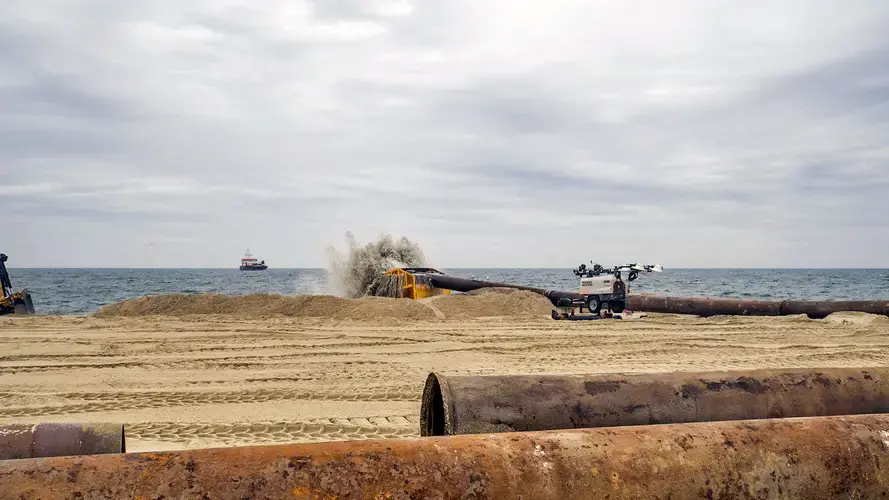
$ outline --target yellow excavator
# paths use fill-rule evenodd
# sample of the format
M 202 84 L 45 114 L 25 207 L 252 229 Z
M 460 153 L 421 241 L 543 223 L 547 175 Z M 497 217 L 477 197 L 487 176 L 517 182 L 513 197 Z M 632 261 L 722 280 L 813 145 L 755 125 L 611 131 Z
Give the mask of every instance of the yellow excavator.
M 35 314 L 33 302 L 30 293 L 25 289 L 14 293 L 5 264 L 8 259 L 7 255 L 0 253 L 0 288 L 2 288 L 2 297 L 0 297 L 0 315 L 11 314 Z

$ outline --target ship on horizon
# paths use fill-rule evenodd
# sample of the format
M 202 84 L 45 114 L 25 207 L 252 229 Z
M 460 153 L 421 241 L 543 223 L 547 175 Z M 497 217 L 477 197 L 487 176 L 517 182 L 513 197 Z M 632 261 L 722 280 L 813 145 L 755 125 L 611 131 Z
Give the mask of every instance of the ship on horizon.
M 240 267 L 240 271 L 262 271 L 268 269 L 268 266 L 266 265 L 264 260 L 260 261 L 253 257 L 253 256 L 248 248 L 245 255 L 241 260 Z

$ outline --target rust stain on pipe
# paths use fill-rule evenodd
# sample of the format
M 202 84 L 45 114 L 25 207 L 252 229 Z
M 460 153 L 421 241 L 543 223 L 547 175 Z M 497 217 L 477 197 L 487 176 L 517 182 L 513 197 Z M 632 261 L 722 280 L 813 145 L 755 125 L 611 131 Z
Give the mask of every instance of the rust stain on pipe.
M 850 311 L 889 316 L 889 300 L 865 301 L 772 301 L 719 298 L 674 297 L 638 294 L 630 294 L 628 298 L 628 309 L 641 311 L 678 314 L 690 314 L 702 316 L 728 315 L 776 316 L 804 314 L 813 319 L 822 319 L 835 312 Z
M 42 423 L 37 425 L 23 424 L 16 424 L 0 427 L 0 460 L 78 455 L 121 453 L 126 452 L 124 428 L 122 424 L 104 423 Z
M 482 499 L 529 498 L 545 500 L 608 499 L 794 498 L 817 499 L 842 498 L 870 499 L 885 498 L 889 482 L 889 415 L 871 415 L 701 423 L 461 436 L 209 449 L 174 452 L 33 459 L 0 462 L 0 490 L 6 498 L 66 499 L 71 498 L 200 499 L 285 498 L 308 499 Z
M 889 368 L 869 368 L 789 369 L 707 372 L 682 372 L 647 374 L 580 374 L 564 375 L 448 376 L 432 373 L 428 376 L 423 394 L 420 417 L 420 436 L 431 436 L 674 423 L 883 413 L 889 413 Z

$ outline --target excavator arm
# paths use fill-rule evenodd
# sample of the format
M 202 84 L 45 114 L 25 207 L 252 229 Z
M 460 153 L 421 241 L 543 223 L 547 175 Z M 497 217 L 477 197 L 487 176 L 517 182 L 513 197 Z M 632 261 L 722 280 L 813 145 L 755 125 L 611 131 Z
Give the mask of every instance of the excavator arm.
M 6 267 L 5 263 L 8 259 L 7 255 L 3 254 L 0 254 L 0 287 L 2 287 L 2 297 L 5 298 L 13 294 L 12 287 Z

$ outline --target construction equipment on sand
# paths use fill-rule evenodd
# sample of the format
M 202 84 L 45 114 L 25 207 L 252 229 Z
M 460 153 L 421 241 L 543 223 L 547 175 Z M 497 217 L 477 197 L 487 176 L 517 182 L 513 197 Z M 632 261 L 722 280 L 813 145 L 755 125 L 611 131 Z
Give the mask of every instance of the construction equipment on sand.
M 432 276 L 446 276 L 440 271 L 433 268 L 423 268 L 415 267 L 413 268 L 395 268 L 385 272 L 384 275 L 393 276 L 397 281 L 397 298 L 421 299 L 438 295 L 443 295 L 450 294 L 450 290 L 443 288 L 439 288 L 432 284 Z
M 663 267 L 659 265 L 641 265 L 637 263 L 622 265 L 607 269 L 596 263 L 592 263 L 594 267 L 590 268 L 583 264 L 573 271 L 575 275 L 580 277 L 580 291 L 578 296 L 572 297 L 563 297 L 554 302 L 556 309 L 552 311 L 552 318 L 556 320 L 565 319 L 596 319 L 604 316 L 620 319 L 627 305 L 627 298 L 630 291 L 629 283 L 637 279 L 640 272 L 663 272 Z M 584 308 L 591 314 L 582 316 L 574 313 L 583 312 Z M 602 312 L 603 307 L 607 308 L 603 316 Z
M 868 368 L 769 369 L 708 372 L 686 372 L 639 374 L 576 374 L 453 376 L 431 373 L 427 378 L 423 394 L 420 417 L 420 436 L 536 431 L 562 429 L 735 420 L 889 413 L 889 367 Z
M 5 264 L 8 259 L 8 255 L 0 253 L 0 288 L 2 288 L 2 295 L 0 295 L 0 315 L 9 314 L 35 314 L 33 302 L 30 293 L 25 289 L 18 292 L 14 292 Z
M 633 263 L 606 269 L 595 263 L 591 269 L 583 264 L 573 271 L 581 279 L 579 292 L 568 292 L 503 283 L 453 277 L 432 268 L 394 268 L 383 274 L 399 276 L 399 280 L 405 283 L 399 288 L 403 291 L 398 297 L 417 299 L 448 293 L 452 291 L 466 293 L 485 288 L 508 288 L 528 291 L 542 295 L 548 299 L 557 309 L 552 312 L 553 319 L 600 319 L 603 306 L 608 310 L 603 317 L 620 317 L 626 306 L 629 289 L 628 282 L 635 280 L 641 272 L 663 272 L 663 267 L 659 265 L 642 265 Z M 575 315 L 575 311 L 585 309 L 593 314 L 591 316 Z

